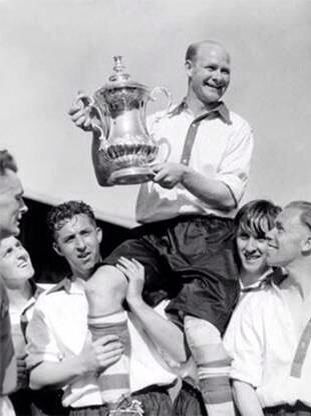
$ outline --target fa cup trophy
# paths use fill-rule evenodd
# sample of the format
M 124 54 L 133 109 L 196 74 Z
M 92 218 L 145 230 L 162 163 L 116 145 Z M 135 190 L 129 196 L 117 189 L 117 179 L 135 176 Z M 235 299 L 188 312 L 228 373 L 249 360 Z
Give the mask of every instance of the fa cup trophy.
M 148 130 L 146 124 L 146 110 L 147 104 L 150 100 L 154 101 L 156 92 L 163 92 L 168 100 L 167 111 L 171 105 L 171 96 L 167 89 L 160 87 L 156 87 L 152 90 L 142 84 L 132 81 L 129 74 L 125 72 L 121 56 L 114 56 L 114 62 L 113 73 L 106 84 L 95 92 L 93 97 L 82 94 L 78 94 L 78 98 L 89 111 L 95 112 L 100 120 L 100 125 L 94 124 L 93 128 L 99 130 L 101 145 L 98 151 L 102 153 L 100 158 L 108 171 L 108 185 L 123 184 L 135 184 L 148 181 L 153 178 L 152 164 L 159 162 L 160 155 L 163 163 L 170 154 L 170 147 L 168 142 L 165 138 L 155 141 L 152 135 Z

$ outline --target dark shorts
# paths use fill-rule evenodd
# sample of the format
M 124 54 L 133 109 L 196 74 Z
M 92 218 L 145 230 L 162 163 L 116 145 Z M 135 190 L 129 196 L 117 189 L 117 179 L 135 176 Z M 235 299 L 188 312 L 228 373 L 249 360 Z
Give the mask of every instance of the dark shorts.
M 179 393 L 175 400 L 174 404 L 173 415 L 176 416 L 207 416 L 205 406 L 200 392 L 189 384 L 185 382 L 183 382 L 182 388 Z
M 166 311 L 182 322 L 185 313 L 208 321 L 215 325 L 222 333 L 227 324 L 237 300 L 239 289 L 237 278 L 238 274 L 234 250 L 234 225 L 231 219 L 211 216 L 194 216 L 180 217 L 170 220 L 144 225 L 133 230 L 133 238 L 124 242 L 119 246 L 104 260 L 104 264 L 115 265 L 120 257 L 135 258 L 145 266 L 146 274 L 146 281 L 143 296 L 147 303 L 154 306 L 166 298 L 172 299 Z
M 306 406 L 302 403 L 298 402 L 295 406 L 283 405 L 266 408 L 264 410 L 264 415 L 269 416 L 277 415 L 284 416 L 295 416 L 293 415 L 302 416 L 311 416 L 311 408 Z
M 170 398 L 166 387 L 155 386 L 151 386 L 147 388 L 138 392 L 132 394 L 132 399 L 140 401 L 144 412 L 143 415 L 146 416 L 173 416 L 172 411 L 172 403 Z M 81 408 L 70 408 L 70 416 L 109 416 L 109 409 L 108 405 L 103 405 L 101 406 L 93 406 Z

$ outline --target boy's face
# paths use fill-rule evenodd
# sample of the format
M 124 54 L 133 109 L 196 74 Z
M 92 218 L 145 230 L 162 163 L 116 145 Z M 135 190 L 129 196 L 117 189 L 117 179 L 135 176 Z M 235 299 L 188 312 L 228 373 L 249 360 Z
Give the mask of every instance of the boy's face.
M 67 260 L 74 276 L 87 279 L 91 276 L 95 266 L 100 261 L 100 243 L 102 239 L 102 234 L 101 229 L 97 227 L 95 223 L 85 214 L 78 214 L 73 217 L 64 224 L 62 228 L 55 232 L 55 239 L 54 248 L 56 252 Z
M 0 243 L 0 265 L 1 275 L 6 285 L 10 289 L 15 289 L 22 288 L 27 280 L 31 278 L 34 274 L 34 270 L 28 253 L 23 246 L 20 241 L 15 238 L 16 237 L 11 236 L 2 240 Z
M 255 273 L 259 275 L 263 274 L 267 268 L 267 262 L 268 242 L 265 236 L 260 236 L 240 228 L 239 227 L 236 240 L 237 244 L 238 254 L 241 261 L 242 267 L 243 270 L 250 273 Z

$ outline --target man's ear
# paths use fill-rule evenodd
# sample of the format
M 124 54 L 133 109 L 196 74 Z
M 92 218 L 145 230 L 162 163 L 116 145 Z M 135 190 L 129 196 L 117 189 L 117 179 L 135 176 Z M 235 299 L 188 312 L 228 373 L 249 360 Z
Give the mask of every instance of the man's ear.
M 310 236 L 304 241 L 302 250 L 305 255 L 307 255 L 311 254 L 311 236 Z
M 102 229 L 99 227 L 97 227 L 96 230 L 98 242 L 101 243 L 102 239 Z
M 192 72 L 193 64 L 191 60 L 186 60 L 184 66 L 185 66 L 185 70 L 188 77 L 190 78 L 192 76 Z
M 59 247 L 56 242 L 53 242 L 53 248 L 56 253 L 60 256 L 63 257 L 63 255 Z

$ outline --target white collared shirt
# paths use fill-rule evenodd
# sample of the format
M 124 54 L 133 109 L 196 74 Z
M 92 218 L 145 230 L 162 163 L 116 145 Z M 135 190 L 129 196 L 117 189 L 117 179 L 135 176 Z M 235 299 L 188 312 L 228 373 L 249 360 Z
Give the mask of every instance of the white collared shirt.
M 87 325 L 88 305 L 84 290 L 84 281 L 76 278 L 71 284 L 61 283 L 50 291 L 46 292 L 40 296 L 35 306 L 33 317 L 28 325 L 26 334 L 28 342 L 27 349 L 27 365 L 30 369 L 43 361 L 58 362 L 68 357 L 79 354 L 86 343 L 92 339 Z M 155 350 L 154 346 L 150 343 L 137 323 L 129 319 L 128 323 L 130 332 L 132 353 L 130 361 L 130 382 L 132 391 L 136 391 L 151 385 L 170 385 L 176 380 L 176 376 L 168 367 Z M 90 375 L 80 379 L 71 386 L 64 386 L 63 406 L 80 407 L 103 404 L 95 375 Z
M 311 406 L 310 384 L 311 380 L 311 349 L 309 343 L 311 336 L 311 320 L 307 326 L 303 337 L 298 332 L 288 304 L 289 295 L 283 288 L 273 284 L 260 291 L 251 293 L 243 298 L 243 312 L 240 316 L 239 322 L 235 324 L 232 342 L 225 347 L 232 358 L 231 378 L 251 384 L 255 389 L 262 407 L 267 407 L 285 404 L 293 405 L 299 400 L 307 406 Z M 310 320 L 311 312 L 311 306 L 305 316 Z
M 230 112 L 230 122 L 226 122 L 221 116 L 208 117 L 200 121 L 191 154 L 189 166 L 198 172 L 207 177 L 219 180 L 228 186 L 237 203 L 242 199 L 247 182 L 253 145 L 252 131 L 248 123 L 235 113 Z M 236 211 L 224 212 L 216 209 L 193 195 L 180 184 L 171 189 L 166 189 L 151 181 L 141 185 L 136 206 L 136 213 L 137 221 L 143 223 L 167 219 L 183 215 L 194 214 L 205 215 L 210 213 L 215 215 L 233 217 Z M 187 132 L 195 118 L 189 111 L 183 110 L 177 114 L 161 116 L 155 115 L 158 121 L 153 125 L 154 139 L 166 138 L 170 144 L 171 150 L 168 162 L 180 163 L 184 144 Z

